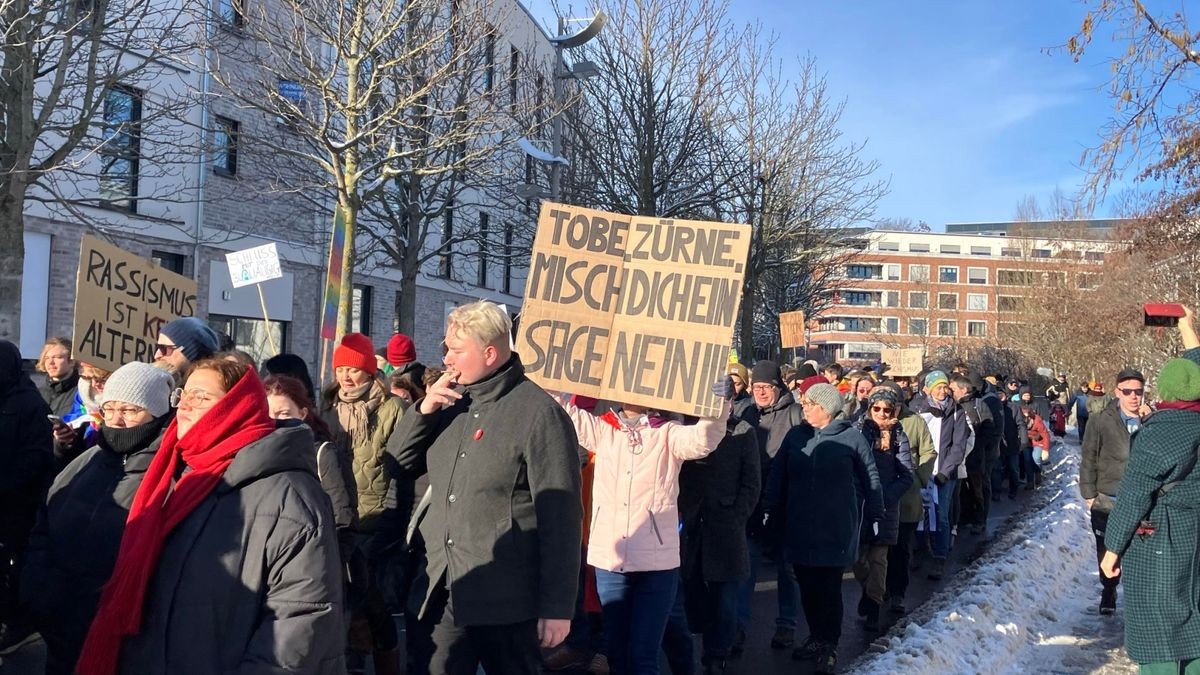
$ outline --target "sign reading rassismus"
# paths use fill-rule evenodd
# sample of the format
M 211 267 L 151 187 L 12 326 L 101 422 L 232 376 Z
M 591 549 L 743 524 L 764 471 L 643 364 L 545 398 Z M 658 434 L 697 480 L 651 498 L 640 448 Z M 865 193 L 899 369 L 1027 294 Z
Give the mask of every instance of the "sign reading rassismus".
M 725 375 L 732 334 L 737 319 L 751 230 L 747 225 L 628 216 L 554 203 L 543 203 L 529 269 L 516 345 L 529 376 L 544 387 L 609 400 L 639 404 L 708 418 L 719 413 L 721 402 L 711 392 L 711 385 Z
M 82 244 L 77 280 L 74 331 L 74 358 L 111 371 L 131 361 L 153 362 L 159 327 L 175 318 L 195 315 L 197 286 L 193 280 L 174 273 L 89 235 L 85 235 Z

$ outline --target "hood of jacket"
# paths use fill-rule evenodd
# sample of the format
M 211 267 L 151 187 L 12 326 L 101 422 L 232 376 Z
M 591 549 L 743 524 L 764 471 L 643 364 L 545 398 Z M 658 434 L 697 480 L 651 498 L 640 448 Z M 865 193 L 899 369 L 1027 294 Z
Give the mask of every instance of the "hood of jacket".
M 223 475 L 218 491 L 228 491 L 272 475 L 289 471 L 304 471 L 318 478 L 314 437 L 310 428 L 299 420 L 280 420 L 272 433 L 240 450 Z
M 853 427 L 853 422 L 843 417 L 833 420 L 823 428 L 816 430 L 816 436 L 831 436 L 839 434 Z

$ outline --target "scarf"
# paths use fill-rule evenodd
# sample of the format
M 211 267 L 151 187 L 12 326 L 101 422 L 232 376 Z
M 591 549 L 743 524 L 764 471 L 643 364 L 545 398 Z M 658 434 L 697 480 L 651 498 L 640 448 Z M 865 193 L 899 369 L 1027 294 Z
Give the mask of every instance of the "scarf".
M 1160 402 L 1156 407 L 1160 410 L 1184 410 L 1194 412 L 1200 412 L 1200 401 L 1172 401 L 1168 402 Z
M 181 439 L 178 435 L 177 420 L 172 420 L 133 500 L 112 577 L 105 586 L 99 607 L 86 639 L 77 668 L 78 675 L 112 675 L 116 673 L 122 640 L 140 631 L 146 592 L 168 535 L 216 488 L 224 473 L 240 450 L 270 434 L 276 427 L 270 416 L 262 383 L 253 369 L 247 367 L 247 372 L 235 386 L 197 421 Z M 182 461 L 191 469 L 174 482 Z
M 338 389 L 334 405 L 342 431 L 337 435 L 345 448 L 350 449 L 361 446 L 369 440 L 370 417 L 381 405 L 386 395 L 379 380 L 372 380 L 355 390 Z
M 173 417 L 167 414 L 135 427 L 127 427 L 121 428 L 104 425 L 100 427 L 100 446 L 119 455 L 127 455 L 148 448 L 157 438 L 159 434 Z

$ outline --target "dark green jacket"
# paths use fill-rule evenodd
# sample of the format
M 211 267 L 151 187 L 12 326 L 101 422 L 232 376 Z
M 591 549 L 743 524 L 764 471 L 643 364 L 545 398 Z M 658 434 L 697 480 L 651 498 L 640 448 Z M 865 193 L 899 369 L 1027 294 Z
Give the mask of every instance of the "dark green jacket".
M 369 440 L 351 448 L 347 440 L 338 447 L 344 461 L 348 456 L 357 490 L 358 532 L 374 532 L 387 524 L 389 512 L 400 508 L 395 520 L 402 527 L 407 522 L 412 504 L 412 480 L 404 480 L 402 486 L 397 486 L 393 470 L 389 471 L 386 450 L 388 442 L 407 407 L 403 399 L 385 394 L 384 402 L 369 416 Z M 334 434 L 335 439 L 346 437 L 334 406 L 337 400 L 337 386 L 325 389 L 320 415 Z
M 1100 493 L 1113 497 L 1117 496 L 1120 483 L 1125 471 L 1130 451 L 1130 435 L 1118 407 L 1118 403 L 1114 401 L 1100 413 L 1090 417 L 1082 443 L 1079 484 L 1081 494 L 1084 499 L 1093 499 Z

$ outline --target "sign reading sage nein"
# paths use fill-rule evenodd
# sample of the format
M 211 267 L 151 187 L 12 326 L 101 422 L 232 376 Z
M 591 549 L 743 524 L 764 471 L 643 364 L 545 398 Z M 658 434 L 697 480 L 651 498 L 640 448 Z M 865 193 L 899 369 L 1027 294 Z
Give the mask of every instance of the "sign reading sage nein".
M 110 371 L 132 361 L 152 362 L 160 326 L 176 318 L 195 315 L 197 286 L 193 280 L 174 273 L 89 235 L 85 235 L 82 243 L 77 280 L 73 344 L 74 358 Z
M 751 230 L 747 225 L 628 216 L 554 203 L 543 203 L 529 270 L 516 345 L 530 377 L 546 388 L 700 416 L 716 416 L 722 403 L 710 392 L 711 384 L 725 375 L 733 329 L 737 319 Z

